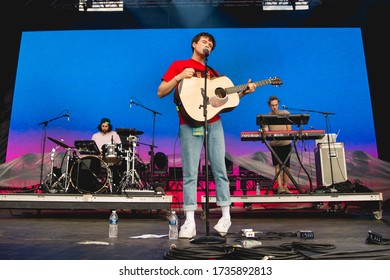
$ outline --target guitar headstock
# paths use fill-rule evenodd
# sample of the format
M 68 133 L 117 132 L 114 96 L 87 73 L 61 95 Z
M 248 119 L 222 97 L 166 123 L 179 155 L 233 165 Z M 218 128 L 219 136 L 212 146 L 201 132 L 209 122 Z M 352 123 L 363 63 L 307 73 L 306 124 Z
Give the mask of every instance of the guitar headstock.
M 282 80 L 278 77 L 273 77 L 268 80 L 270 80 L 270 84 L 275 86 L 279 86 L 283 84 Z

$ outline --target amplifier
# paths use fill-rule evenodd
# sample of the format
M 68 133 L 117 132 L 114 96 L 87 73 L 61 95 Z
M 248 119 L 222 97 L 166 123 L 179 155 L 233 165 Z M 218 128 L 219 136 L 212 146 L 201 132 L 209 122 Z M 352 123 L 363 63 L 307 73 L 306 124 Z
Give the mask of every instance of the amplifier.
M 345 155 L 344 147 L 344 143 L 338 142 L 330 143 L 330 150 L 328 144 L 329 143 L 324 143 L 318 144 L 315 150 L 316 175 L 317 181 L 317 187 L 323 186 L 325 187 L 329 186 L 333 184 L 347 181 L 347 175 Z

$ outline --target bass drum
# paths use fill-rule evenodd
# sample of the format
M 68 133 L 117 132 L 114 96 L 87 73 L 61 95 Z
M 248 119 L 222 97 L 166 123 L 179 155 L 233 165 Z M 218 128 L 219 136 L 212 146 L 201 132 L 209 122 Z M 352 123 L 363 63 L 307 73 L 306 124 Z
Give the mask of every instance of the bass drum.
M 71 169 L 71 182 L 73 186 L 78 192 L 83 193 L 101 193 L 108 187 L 109 183 L 110 174 L 110 170 L 105 162 L 100 158 L 96 156 L 86 156 L 79 159 L 74 163 Z

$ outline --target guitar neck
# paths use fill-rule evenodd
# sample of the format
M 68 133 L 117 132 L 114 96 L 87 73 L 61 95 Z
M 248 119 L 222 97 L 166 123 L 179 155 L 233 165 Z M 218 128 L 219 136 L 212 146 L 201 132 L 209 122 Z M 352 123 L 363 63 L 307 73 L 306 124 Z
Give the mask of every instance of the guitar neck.
M 243 85 L 236 86 L 228 88 L 227 88 L 224 90 L 228 93 L 227 94 L 235 93 L 243 91 L 247 88 L 247 84 L 243 84 Z M 260 81 L 256 82 L 252 82 L 257 86 L 263 86 L 269 84 L 271 84 L 271 80 L 270 79 L 267 79 L 265 80 Z

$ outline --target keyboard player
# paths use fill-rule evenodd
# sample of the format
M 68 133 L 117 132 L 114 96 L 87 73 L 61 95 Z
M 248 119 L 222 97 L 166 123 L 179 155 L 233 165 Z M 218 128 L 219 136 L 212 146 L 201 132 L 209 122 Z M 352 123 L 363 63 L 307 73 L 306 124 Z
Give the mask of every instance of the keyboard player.
M 290 158 L 289 154 L 291 153 L 292 145 L 292 140 L 270 140 L 269 144 L 272 148 L 277 156 L 279 156 L 280 162 L 276 157 L 272 152 L 272 162 L 275 169 L 275 176 L 277 175 L 278 190 L 278 194 L 292 194 L 288 188 L 289 177 L 287 172 L 289 172 L 290 164 Z M 268 114 L 284 114 L 282 115 L 291 114 L 286 110 L 279 110 L 279 98 L 276 96 L 270 96 L 268 100 L 268 105 L 271 110 Z M 288 130 L 292 130 L 292 124 L 277 124 L 275 125 L 263 125 L 262 128 L 265 132 L 269 131 Z M 281 167 L 280 161 L 284 164 L 284 168 Z

